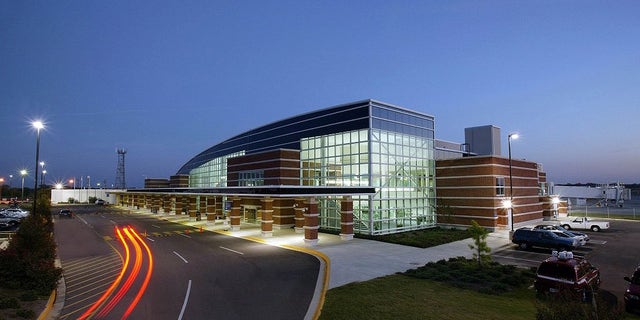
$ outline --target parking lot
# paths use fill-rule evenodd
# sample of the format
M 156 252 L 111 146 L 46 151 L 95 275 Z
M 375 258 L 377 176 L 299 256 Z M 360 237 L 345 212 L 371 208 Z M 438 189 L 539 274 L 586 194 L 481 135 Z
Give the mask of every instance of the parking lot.
M 622 277 L 630 275 L 640 263 L 640 251 L 636 248 L 640 240 L 640 222 L 623 220 L 609 220 L 611 228 L 598 232 L 579 230 L 589 235 L 590 239 L 588 244 L 575 250 L 574 255 L 585 258 L 601 270 L 601 289 L 608 291 L 617 296 L 620 301 L 628 283 Z M 521 250 L 514 244 L 501 250 L 492 253 L 494 261 L 526 267 L 536 267 L 545 259 L 550 256 L 551 251 L 547 249 L 534 248 L 529 250 Z

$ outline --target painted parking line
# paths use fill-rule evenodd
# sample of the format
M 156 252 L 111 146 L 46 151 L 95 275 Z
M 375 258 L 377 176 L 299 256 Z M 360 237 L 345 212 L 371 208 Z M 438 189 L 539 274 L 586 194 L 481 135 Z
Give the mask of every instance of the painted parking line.
M 607 243 L 607 241 L 601 240 L 591 240 L 587 243 L 592 244 L 594 244 L 603 245 Z
M 504 258 L 502 259 L 513 260 L 522 261 L 536 263 L 540 263 L 540 260 L 535 260 L 520 258 L 518 258 L 510 256 L 497 255 L 493 255 L 493 257 Z

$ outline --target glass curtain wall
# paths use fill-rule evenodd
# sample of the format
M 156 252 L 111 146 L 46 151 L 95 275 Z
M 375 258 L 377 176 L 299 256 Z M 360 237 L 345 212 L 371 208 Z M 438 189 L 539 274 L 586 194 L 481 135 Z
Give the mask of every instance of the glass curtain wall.
M 435 203 L 435 166 L 433 140 L 431 139 L 377 129 L 372 129 L 371 139 L 372 153 L 372 170 L 371 174 L 372 184 L 377 192 L 372 201 L 373 214 L 372 227 L 372 234 L 379 234 L 424 228 L 434 226 L 436 222 L 434 209 Z
M 234 153 L 213 159 L 198 167 L 190 171 L 189 176 L 189 187 L 199 187 L 203 188 L 210 187 L 227 187 L 227 159 L 239 156 L 244 155 L 244 151 Z
M 369 186 L 369 154 L 368 129 L 360 130 L 301 139 L 301 185 L 308 186 Z M 319 199 L 320 227 L 330 229 L 340 230 L 340 203 L 341 197 L 327 197 Z M 369 198 L 365 196 L 353 196 L 354 231 L 367 234 L 370 227 L 369 206 Z
M 435 225 L 434 201 L 435 197 L 433 139 L 379 129 L 353 131 L 303 139 L 301 143 L 301 184 L 315 186 L 374 186 L 377 191 L 375 196 L 353 196 L 354 231 L 358 233 L 371 234 L 381 234 L 429 227 Z M 340 230 L 340 198 L 319 198 L 320 224 L 322 228 Z

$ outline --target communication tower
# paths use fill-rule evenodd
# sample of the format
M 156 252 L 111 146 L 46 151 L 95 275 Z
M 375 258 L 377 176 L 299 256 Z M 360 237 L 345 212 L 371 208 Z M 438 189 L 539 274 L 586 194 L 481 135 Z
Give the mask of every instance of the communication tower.
M 118 189 L 126 189 L 125 174 L 125 155 L 127 151 L 124 149 L 117 149 L 118 159 L 117 171 L 116 178 L 115 188 Z

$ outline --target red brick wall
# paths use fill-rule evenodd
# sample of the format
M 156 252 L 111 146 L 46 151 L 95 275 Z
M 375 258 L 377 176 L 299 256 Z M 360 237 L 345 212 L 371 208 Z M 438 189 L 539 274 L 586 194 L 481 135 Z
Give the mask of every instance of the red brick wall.
M 438 222 L 456 225 L 471 225 L 471 220 L 475 220 L 481 225 L 491 228 L 507 227 L 507 211 L 502 206 L 502 200 L 509 197 L 510 193 L 509 168 L 509 159 L 495 156 L 478 156 L 436 161 L 436 194 L 438 209 Z M 543 205 L 539 197 L 539 189 L 540 177 L 547 177 L 539 172 L 537 163 L 521 160 L 512 159 L 511 172 L 513 179 L 513 204 L 514 224 L 543 219 Z M 504 178 L 504 196 L 497 196 L 496 191 L 496 180 L 499 176 Z

